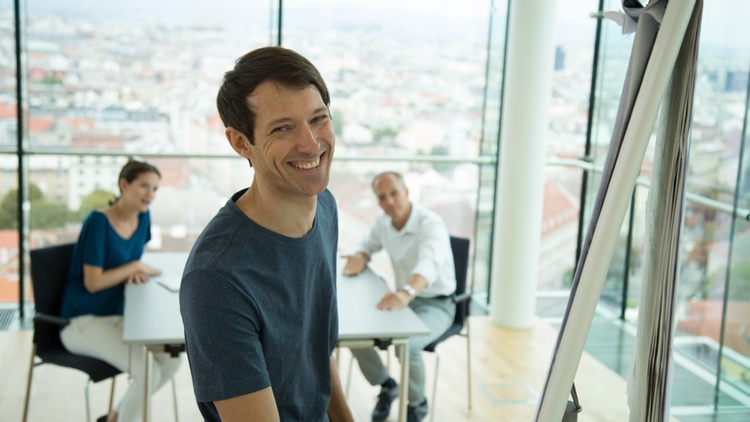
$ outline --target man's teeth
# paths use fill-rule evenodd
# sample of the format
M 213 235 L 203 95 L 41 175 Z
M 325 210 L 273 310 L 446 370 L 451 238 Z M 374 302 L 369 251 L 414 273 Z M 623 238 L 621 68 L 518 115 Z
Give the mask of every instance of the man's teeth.
M 311 169 L 315 168 L 320 165 L 320 160 L 316 160 L 315 162 L 305 163 L 296 163 L 292 164 L 294 167 L 302 169 Z

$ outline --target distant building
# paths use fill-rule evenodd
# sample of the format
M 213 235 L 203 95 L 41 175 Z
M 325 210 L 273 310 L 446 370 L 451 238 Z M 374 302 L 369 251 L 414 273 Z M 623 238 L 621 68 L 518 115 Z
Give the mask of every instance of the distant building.
M 727 71 L 724 89 L 726 93 L 727 92 L 734 92 L 743 93 L 747 91 L 748 87 L 748 73 L 745 69 L 745 71 Z
M 539 276 L 537 286 L 539 290 L 555 290 L 563 288 L 562 284 L 565 273 L 572 269 L 575 261 L 578 227 L 579 203 L 578 197 L 561 183 L 555 180 L 545 182 L 542 227 L 539 266 Z
M 69 184 L 69 190 L 67 203 L 69 210 L 78 210 L 83 199 L 93 191 L 99 189 L 106 190 L 114 193 L 118 193 L 117 179 L 124 161 L 122 157 L 110 156 L 78 156 L 71 158 L 68 166 Z M 123 150 L 123 139 L 117 136 L 105 134 L 87 134 L 74 137 L 71 144 L 72 149 L 114 150 Z
M 0 303 L 7 302 L 17 301 L 19 293 L 18 284 L 18 232 L 15 230 L 0 230 Z
M 561 46 L 557 46 L 555 49 L 554 68 L 555 71 L 559 71 L 564 69 L 565 67 L 565 61 L 566 55 L 564 50 Z

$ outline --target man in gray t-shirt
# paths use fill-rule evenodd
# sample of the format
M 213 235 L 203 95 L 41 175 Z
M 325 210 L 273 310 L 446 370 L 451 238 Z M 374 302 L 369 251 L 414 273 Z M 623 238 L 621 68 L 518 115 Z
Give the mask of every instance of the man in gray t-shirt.
M 221 209 L 196 242 L 186 266 L 181 287 L 181 307 L 186 329 L 187 345 L 197 401 L 204 417 L 209 420 L 219 420 L 214 401 L 272 387 L 281 420 L 317 421 L 314 415 L 325 415 L 331 390 L 329 358 L 336 345 L 338 326 L 335 297 L 337 226 L 336 205 L 328 190 L 318 195 L 318 209 L 312 231 L 300 238 L 289 238 L 267 230 L 244 216 L 233 201 L 244 192 L 239 192 Z
M 217 97 L 217 106 L 230 146 L 254 168 L 251 186 L 235 194 L 210 222 L 195 243 L 186 264 L 180 292 L 181 313 L 185 327 L 186 349 L 198 405 L 205 421 L 352 421 L 352 415 L 345 401 L 332 353 L 338 339 L 338 320 L 335 289 L 338 224 L 335 200 L 327 188 L 335 140 L 329 109 L 330 98 L 325 84 L 315 66 L 298 54 L 282 47 L 261 47 L 237 59 L 234 69 L 226 73 Z

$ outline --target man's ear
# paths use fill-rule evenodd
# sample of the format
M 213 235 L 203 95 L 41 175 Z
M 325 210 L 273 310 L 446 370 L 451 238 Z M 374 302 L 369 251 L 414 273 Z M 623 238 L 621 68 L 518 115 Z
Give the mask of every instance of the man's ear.
M 227 127 L 225 130 L 225 135 L 230 145 L 235 151 L 238 154 L 243 157 L 248 159 L 253 158 L 253 149 L 251 144 L 249 140 L 244 134 L 232 127 Z

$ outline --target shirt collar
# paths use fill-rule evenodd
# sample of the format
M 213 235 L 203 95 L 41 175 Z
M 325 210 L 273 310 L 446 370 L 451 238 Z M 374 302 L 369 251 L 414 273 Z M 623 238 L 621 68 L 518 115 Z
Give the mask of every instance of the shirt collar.
M 411 211 L 407 220 L 403 228 L 398 232 L 402 234 L 412 233 L 416 233 L 419 227 L 417 221 L 418 219 L 417 214 L 420 213 L 419 207 L 413 203 L 411 203 Z

